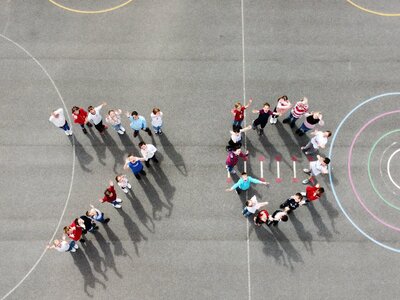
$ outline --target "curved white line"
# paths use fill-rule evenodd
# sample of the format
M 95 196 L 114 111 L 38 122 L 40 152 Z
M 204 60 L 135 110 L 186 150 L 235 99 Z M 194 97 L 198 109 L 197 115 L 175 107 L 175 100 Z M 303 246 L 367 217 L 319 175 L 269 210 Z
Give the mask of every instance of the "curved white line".
M 10 42 L 16 46 L 29 56 L 41 69 L 45 74 L 48 78 L 55 89 L 59 98 L 61 101 L 66 112 L 68 111 L 67 107 L 54 81 L 47 71 L 42 65 L 30 52 L 14 41 L 0 33 L 0 37 Z M 72 143 L 73 153 L 72 168 L 71 181 L 66 201 L 61 215 L 55 230 L 49 242 L 53 240 L 60 226 L 62 219 L 64 215 L 71 195 L 74 177 L 75 167 L 75 139 L 73 136 L 73 145 Z M 47 251 L 46 247 L 36 262 L 23 278 L 6 294 L 1 298 L 1 300 L 5 299 L 17 289 L 28 277 L 34 270 L 44 256 Z M 70 124 L 72 124 L 69 114 L 65 114 Z
M 398 154 L 396 153 L 400 152 L 400 148 L 398 149 L 394 152 L 391 155 L 387 163 L 387 171 L 389 178 L 393 185 L 395 185 L 399 190 L 400 188 L 400 187 L 393 179 L 391 175 L 390 169 L 390 165 L 391 161 L 395 154 Z
M 393 195 L 398 196 L 399 196 L 399 194 L 395 192 L 397 191 L 391 190 L 391 186 L 390 188 L 389 184 L 385 178 L 387 176 L 384 176 L 382 165 L 383 160 L 387 151 L 393 147 L 393 146 L 397 144 L 397 142 L 394 142 L 386 148 L 383 152 L 380 159 L 379 167 L 380 175 L 384 184 Z

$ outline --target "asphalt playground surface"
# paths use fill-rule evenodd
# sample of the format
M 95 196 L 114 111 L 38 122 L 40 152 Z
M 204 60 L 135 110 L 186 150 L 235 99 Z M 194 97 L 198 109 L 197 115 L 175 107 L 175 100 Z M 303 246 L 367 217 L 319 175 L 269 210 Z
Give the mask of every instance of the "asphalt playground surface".
M 0 123 L 1 208 L 0 213 L 0 295 L 1 299 L 295 299 L 397 299 L 399 294 L 400 168 L 399 151 L 400 53 L 399 1 L 346 0 L 302 1 L 219 1 L 181 0 L 161 1 L 87 0 L 39 1 L 5 0 L 0 3 L 0 100 L 2 112 Z M 261 177 L 259 157 L 264 156 L 263 173 L 270 186 L 256 186 L 245 195 L 224 192 L 228 187 L 225 160 L 233 102 L 255 99 L 246 116 L 247 125 L 257 116 L 249 111 L 268 101 L 273 106 L 277 98 L 285 93 L 293 103 L 308 96 L 311 110 L 322 111 L 326 129 L 335 133 L 322 153 L 332 158 L 331 175 L 319 179 L 327 194 L 316 203 L 297 209 L 287 222 L 275 228 L 256 228 L 241 215 L 243 201 L 255 194 L 263 201 L 269 201 L 268 210 L 272 213 L 289 195 L 304 190 L 302 170 L 309 162 L 299 148 L 309 140 L 307 136 L 297 137 L 287 124 L 266 125 L 265 136 L 258 137 L 254 131 L 246 133 L 246 147 L 251 152 L 245 168 L 252 177 Z M 74 137 L 70 139 L 48 121 L 51 111 L 62 106 L 70 116 L 71 106 L 97 105 L 107 101 L 103 115 L 110 109 L 136 110 L 149 121 L 152 107 L 159 106 L 164 114 L 164 136 L 141 135 L 141 139 L 159 148 L 160 166 L 148 170 L 147 179 L 139 183 L 132 174 L 122 169 L 126 153 L 140 153 L 127 119 L 122 119 L 128 134 L 120 136 L 110 128 L 104 137 L 93 131 L 86 135 L 74 124 Z M 96 205 L 112 219 L 107 227 L 102 225 L 96 234 L 87 234 L 88 242 L 73 254 L 45 250 L 46 243 L 61 236 L 63 227 L 86 211 L 91 203 Z M 98 201 L 111 178 L 122 172 L 127 173 L 133 187 L 133 194 L 117 193 L 124 202 L 121 211 Z M 293 156 L 297 157 L 296 166 L 299 182 L 294 182 Z M 280 183 L 276 183 L 277 167 L 276 157 L 280 157 Z

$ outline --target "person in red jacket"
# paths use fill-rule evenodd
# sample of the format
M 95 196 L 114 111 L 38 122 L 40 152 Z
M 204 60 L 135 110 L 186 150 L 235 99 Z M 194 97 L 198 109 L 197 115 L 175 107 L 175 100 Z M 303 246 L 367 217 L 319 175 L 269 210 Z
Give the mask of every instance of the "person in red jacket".
M 122 207 L 120 203 L 123 201 L 117 197 L 116 192 L 114 188 L 113 182 L 110 179 L 109 183 L 109 187 L 105 190 L 103 198 L 98 201 L 103 202 L 108 202 L 112 204 L 115 208 L 120 208 Z
M 87 134 L 87 131 L 85 127 L 85 123 L 88 127 L 92 127 L 93 126 L 87 119 L 87 117 L 88 113 L 82 108 L 76 107 L 78 106 L 73 106 L 72 111 L 72 116 L 74 120 L 74 124 L 75 123 L 80 125 L 82 129 L 84 134 Z
M 75 241 L 79 241 L 82 243 L 86 242 L 84 241 L 86 240 L 82 238 L 83 229 L 78 225 L 78 219 L 75 219 L 69 226 L 65 226 L 64 229 L 64 233 L 71 239 Z
M 312 201 L 318 200 L 320 197 L 324 192 L 324 188 L 319 186 L 319 184 L 314 185 L 316 186 L 307 186 L 306 188 L 306 192 L 304 193 L 306 198 L 305 203 Z
M 257 226 L 261 226 L 262 224 L 266 224 L 270 218 L 270 216 L 267 210 L 262 210 L 258 212 L 258 213 L 254 218 L 254 224 Z

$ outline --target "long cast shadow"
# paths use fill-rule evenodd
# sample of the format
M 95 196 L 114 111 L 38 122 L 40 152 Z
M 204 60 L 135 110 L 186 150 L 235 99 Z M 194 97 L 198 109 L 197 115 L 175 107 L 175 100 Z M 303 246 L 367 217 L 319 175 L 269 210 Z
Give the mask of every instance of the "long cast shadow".
M 112 269 L 119 278 L 123 277 L 119 272 L 116 266 L 113 253 L 110 246 L 110 242 L 106 240 L 99 230 L 95 233 L 95 237 L 97 240 L 104 255 L 104 262 L 106 267 Z
M 129 255 L 125 249 L 124 249 L 120 240 L 115 234 L 108 224 L 103 226 L 107 234 L 109 239 L 113 245 L 114 247 L 114 255 L 119 256 L 127 256 L 132 260 L 131 256 Z
M 101 257 L 99 252 L 90 240 L 87 240 L 86 243 L 82 243 L 82 249 L 84 249 L 87 256 L 92 263 L 94 270 L 98 273 L 102 275 L 105 281 L 108 281 L 108 276 L 107 278 L 106 273 L 107 269 L 105 259 Z M 104 271 L 102 267 L 102 266 L 104 266 Z
M 285 258 L 283 250 L 281 249 L 274 236 L 263 227 L 255 227 L 254 225 L 250 225 L 250 230 L 249 235 L 254 231 L 256 234 L 258 239 L 263 242 L 264 246 L 263 251 L 266 256 L 271 256 L 275 259 L 275 263 L 282 265 L 287 267 L 286 258 Z M 249 222 L 251 222 L 252 218 L 249 218 Z
M 140 156 L 140 154 L 138 150 L 137 150 L 128 133 L 128 128 L 124 135 L 118 135 L 121 141 L 121 142 L 124 146 L 126 153 L 131 153 L 136 156 Z
M 313 239 L 312 234 L 308 231 L 306 231 L 303 224 L 299 221 L 294 213 L 292 213 L 289 218 L 289 219 L 292 223 L 298 236 L 303 243 L 306 250 L 310 252 L 312 254 L 314 254 L 312 244 Z
M 286 147 L 292 155 L 296 156 L 297 158 L 301 158 L 302 154 L 300 147 L 303 146 L 298 144 L 299 142 L 298 140 L 294 140 L 286 129 L 285 129 L 283 124 L 279 122 L 277 122 L 276 127 L 277 130 L 279 135 L 283 141 Z
M 118 146 L 114 140 L 108 132 L 109 131 L 105 131 L 105 134 L 101 136 L 102 139 L 104 143 L 107 147 L 113 156 L 114 157 L 114 161 L 113 170 L 115 174 L 118 174 L 117 167 L 121 166 L 120 170 L 121 169 L 125 162 L 124 158 L 124 154 L 125 154 Z
M 162 191 L 167 202 L 170 206 L 172 209 L 173 203 L 172 205 L 172 200 L 174 196 L 176 190 L 175 186 L 172 186 L 168 178 L 165 174 L 163 170 L 160 166 L 159 164 L 154 163 L 153 162 L 152 167 L 148 168 L 149 170 L 152 174 L 156 182 L 159 186 Z
M 97 134 L 101 135 L 100 134 L 96 129 L 96 133 L 94 130 L 89 130 L 87 136 L 89 139 L 92 145 L 92 146 L 96 153 L 98 160 L 103 166 L 107 164 L 103 161 L 106 159 L 106 145 L 98 138 Z
M 139 254 L 138 244 L 143 240 L 147 240 L 147 237 L 142 234 L 139 228 L 135 222 L 133 222 L 129 215 L 121 209 L 118 209 L 118 213 L 123 217 L 124 223 L 125 226 L 127 230 L 131 240 L 134 246 L 135 250 L 137 256 L 141 256 Z
M 299 262 L 303 262 L 303 260 L 300 254 L 293 246 L 290 241 L 286 236 L 279 228 L 278 226 L 271 226 L 270 228 L 272 233 L 285 252 L 287 256 L 288 261 L 291 270 L 295 270 L 292 262 L 298 263 Z
M 308 204 L 307 207 L 309 210 L 310 214 L 311 214 L 314 225 L 318 228 L 318 235 L 319 235 L 325 238 L 327 242 L 329 242 L 333 235 L 332 234 L 328 229 L 322 220 L 321 216 L 315 208 L 313 204 Z
M 164 150 L 166 154 L 171 160 L 180 173 L 184 176 L 188 176 L 188 175 L 185 163 L 181 154 L 177 152 L 173 145 L 172 144 L 169 140 L 165 133 L 163 133 L 163 134 L 159 136 L 160 141 L 163 146 Z
M 74 138 L 75 146 L 75 153 L 82 170 L 90 173 L 93 171 L 86 166 L 89 165 L 92 160 L 93 162 L 93 157 L 89 154 L 86 151 L 82 145 L 75 136 Z
M 273 144 L 269 142 L 267 136 L 260 136 L 260 141 L 269 156 L 269 170 L 272 174 L 273 172 L 273 166 L 276 162 L 276 157 L 280 157 L 282 162 L 283 162 L 290 168 L 292 168 L 292 163 L 288 162 L 281 152 L 278 151 Z
M 97 283 L 102 286 L 104 290 L 106 289 L 106 285 L 95 276 L 92 271 L 89 261 L 84 253 L 84 252 L 79 249 L 74 253 L 72 253 L 73 261 L 74 259 L 74 264 L 77 266 L 83 277 L 84 285 L 84 290 L 87 295 L 91 298 L 93 298 L 93 294 L 90 294 L 88 288 L 95 289 L 96 287 L 96 283 Z
M 319 199 L 319 201 L 324 209 L 326 210 L 329 218 L 330 218 L 332 230 L 337 234 L 340 233 L 336 228 L 335 223 L 335 219 L 339 217 L 339 211 L 332 206 L 332 205 L 327 199 L 325 195 L 321 195 L 323 196 Z
M 162 202 L 156 190 L 145 176 L 143 176 L 141 181 L 140 179 L 139 182 L 143 189 L 148 199 L 152 206 L 152 212 L 153 218 L 154 220 L 158 220 L 162 219 L 160 214 L 164 207 L 167 211 L 167 214 L 164 216 L 168 217 L 171 215 L 172 211 L 172 207 Z
M 153 221 L 149 215 L 147 213 L 138 198 L 137 198 L 132 190 L 131 189 L 127 195 L 126 193 L 126 196 L 130 201 L 133 209 L 141 222 L 150 232 L 154 233 L 155 231 L 155 225 Z M 152 228 L 151 229 L 148 223 L 150 223 L 150 224 Z

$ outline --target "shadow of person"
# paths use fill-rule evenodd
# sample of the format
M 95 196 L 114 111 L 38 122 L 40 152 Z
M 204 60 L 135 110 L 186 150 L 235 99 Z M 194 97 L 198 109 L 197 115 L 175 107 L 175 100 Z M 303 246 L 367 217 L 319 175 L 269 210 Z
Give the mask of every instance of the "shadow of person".
M 165 198 L 167 202 L 171 208 L 173 207 L 172 200 L 174 196 L 176 190 L 175 186 L 172 186 L 168 178 L 165 174 L 163 170 L 160 166 L 159 163 L 153 163 L 149 169 L 148 167 L 148 169 L 153 176 L 156 182 L 162 191 Z
M 327 242 L 329 242 L 333 235 L 332 234 L 328 229 L 322 220 L 321 216 L 320 215 L 315 208 L 313 204 L 309 203 L 309 204 L 305 206 L 307 207 L 312 217 L 312 220 L 314 224 L 318 229 L 318 235 L 324 237 Z
M 108 224 L 103 226 L 106 232 L 110 242 L 113 244 L 114 248 L 114 255 L 119 256 L 127 256 L 132 260 L 131 256 L 129 255 L 125 249 L 124 249 L 120 240 L 115 234 Z
M 286 236 L 279 228 L 278 226 L 271 226 L 270 228 L 272 233 L 275 237 L 277 241 L 285 252 L 287 256 L 288 261 L 291 270 L 294 270 L 293 261 L 294 263 L 303 262 L 303 260 L 299 252 L 295 249 L 290 241 Z
M 331 222 L 331 226 L 334 233 L 339 234 L 340 232 L 336 229 L 335 224 L 335 219 L 339 217 L 339 211 L 332 206 L 332 205 L 327 199 L 324 193 L 319 200 L 319 201 L 324 209 L 325 209 Z
M 95 289 L 96 287 L 96 283 L 97 283 L 102 286 L 104 290 L 106 289 L 106 285 L 97 278 L 96 277 L 93 273 L 89 262 L 86 256 L 83 251 L 80 250 L 82 249 L 78 249 L 75 253 L 71 253 L 74 261 L 74 264 L 77 266 L 83 277 L 84 283 L 84 290 L 87 295 L 92 298 L 93 298 L 93 294 L 90 294 L 88 288 Z
M 297 158 L 301 158 L 302 154 L 300 147 L 303 146 L 298 144 L 299 141 L 297 140 L 292 139 L 291 134 L 285 129 L 283 124 L 281 122 L 277 122 L 275 126 L 278 132 L 278 133 L 285 145 L 291 155 L 292 156 L 296 156 Z
M 95 235 L 94 235 L 104 255 L 104 261 L 106 268 L 108 268 L 112 269 L 119 278 L 123 277 L 119 272 L 116 266 L 113 253 L 112 253 L 110 245 L 110 242 L 105 240 L 104 236 L 102 235 L 100 231 L 97 231 Z
M 292 168 L 292 163 L 287 161 L 283 156 L 282 153 L 277 150 L 273 144 L 269 142 L 267 136 L 259 136 L 261 144 L 262 144 L 266 151 L 269 156 L 269 164 L 268 168 L 271 173 L 274 173 L 273 168 L 273 164 L 276 164 L 276 160 L 278 157 L 282 160 L 280 161 L 283 162 L 290 168 Z
M 92 145 L 92 146 L 96 153 L 98 160 L 102 165 L 106 165 L 107 164 L 103 161 L 106 159 L 106 145 L 100 140 L 96 134 L 96 133 L 101 134 L 96 130 L 96 132 L 93 130 L 89 130 L 87 136 L 89 139 Z
M 82 145 L 75 136 L 74 138 L 75 148 L 75 154 L 80 165 L 83 171 L 91 173 L 92 171 L 91 169 L 87 168 L 87 164 L 88 166 L 92 160 L 93 162 L 93 157 L 89 154 L 86 151 Z
M 152 206 L 152 211 L 153 219 L 156 220 L 161 220 L 161 218 L 160 214 L 164 207 L 167 211 L 167 214 L 164 216 L 168 217 L 171 215 L 172 211 L 172 207 L 162 202 L 156 190 L 145 176 L 142 176 L 142 180 L 139 180 L 139 183 L 142 187 L 149 201 Z
M 139 228 L 136 223 L 132 221 L 132 220 L 127 213 L 122 210 L 124 209 L 118 209 L 118 213 L 123 217 L 124 223 L 125 226 L 128 232 L 130 238 L 134 246 L 135 250 L 137 256 L 141 256 L 139 255 L 138 242 L 139 244 L 142 240 L 147 240 L 147 237 L 142 234 Z
M 113 170 L 115 174 L 118 174 L 117 169 L 118 166 L 122 166 L 125 164 L 124 153 L 118 146 L 114 140 L 108 132 L 109 131 L 105 131 L 105 134 L 101 136 L 102 140 L 113 156 L 114 157 L 114 161 Z
M 184 176 L 188 175 L 185 163 L 181 154 L 179 154 L 169 140 L 165 133 L 161 134 L 163 135 L 159 135 L 160 142 L 162 145 L 165 153 L 171 160 L 180 173 Z
M 313 239 L 312 234 L 308 231 L 306 231 L 303 224 L 299 221 L 294 213 L 292 213 L 289 218 L 289 219 L 293 225 L 297 234 L 299 238 L 303 243 L 306 250 L 310 252 L 312 254 L 314 254 L 312 244 Z
M 287 267 L 286 257 L 285 259 L 284 254 L 284 253 L 282 249 L 281 249 L 274 236 L 263 227 L 256 227 L 253 223 L 252 221 L 254 216 L 253 215 L 249 217 L 249 221 L 251 224 L 249 228 L 249 236 L 253 231 L 255 232 L 258 239 L 263 242 L 264 246 L 263 251 L 266 256 L 271 256 L 275 259 L 275 263 Z
M 141 156 L 138 149 L 137 150 L 134 144 L 130 138 L 128 133 L 126 131 L 125 134 L 121 135 L 118 135 L 125 149 L 126 153 L 129 153 L 134 155 L 135 156 Z
M 108 277 L 106 276 L 107 266 L 106 268 L 105 258 L 101 257 L 99 252 L 90 240 L 87 240 L 86 243 L 82 243 L 82 249 L 84 249 L 87 256 L 92 263 L 95 272 L 96 272 L 102 275 L 105 281 L 108 281 Z M 104 266 L 104 271 L 102 267 L 102 266 Z
M 137 216 L 140 221 L 150 232 L 154 233 L 155 231 L 155 225 L 153 221 L 149 215 L 147 213 L 141 203 L 137 198 L 132 190 L 129 190 L 129 193 L 125 196 L 129 199 L 132 206 Z M 148 223 L 150 223 L 152 228 L 149 227 Z

